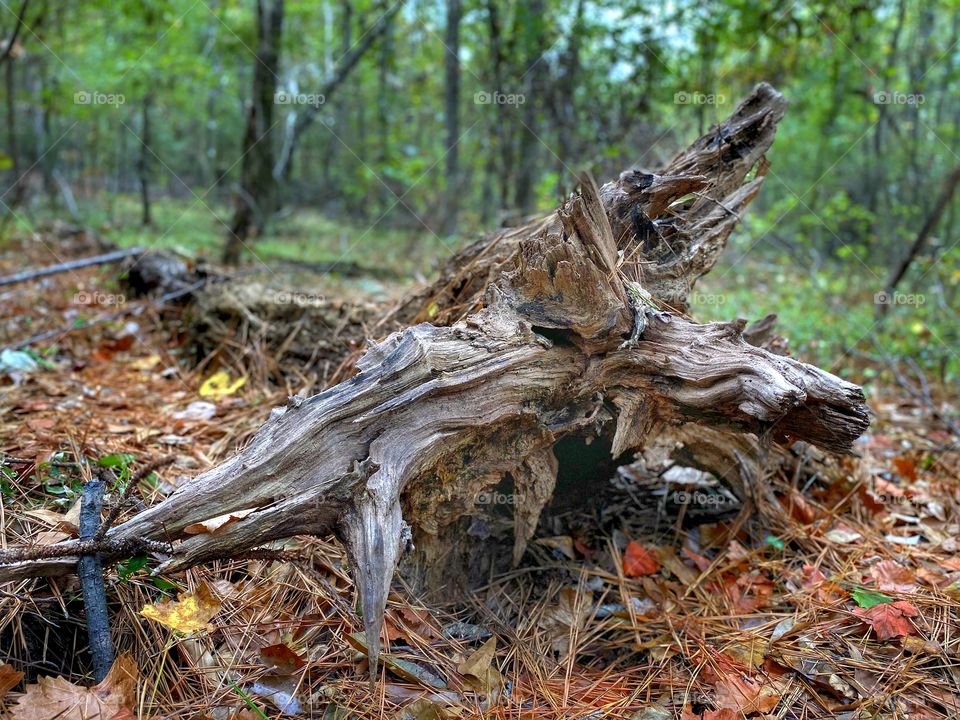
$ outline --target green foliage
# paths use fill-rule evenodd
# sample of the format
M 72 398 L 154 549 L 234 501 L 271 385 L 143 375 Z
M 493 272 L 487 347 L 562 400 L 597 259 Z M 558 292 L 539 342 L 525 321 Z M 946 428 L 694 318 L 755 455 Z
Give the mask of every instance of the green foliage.
M 893 598 L 878 592 L 866 589 L 861 587 L 856 587 L 851 593 L 852 597 L 859 607 L 866 609 L 872 608 L 877 605 L 892 602 Z
M 727 297 L 726 304 L 697 309 L 697 316 L 723 318 L 776 310 L 803 358 L 848 366 L 851 353 L 882 358 L 912 352 L 926 370 L 954 379 L 958 287 L 957 214 L 960 197 L 953 200 L 899 289 L 926 302 L 894 306 L 880 323 L 873 299 L 918 232 L 960 153 L 960 67 L 955 50 L 960 34 L 956 0 L 885 0 L 764 4 L 740 0 L 685 0 L 664 4 L 623 1 L 494 0 L 465 6 L 460 28 L 459 187 L 447 188 L 445 6 L 412 0 L 323 105 L 299 143 L 281 192 L 286 208 L 255 243 L 257 257 L 325 262 L 343 260 L 422 273 L 462 242 L 439 237 L 447 202 L 456 199 L 463 236 L 554 205 L 587 169 L 602 181 L 633 163 L 655 170 L 681 146 L 725 116 L 756 81 L 772 81 L 791 101 L 773 148 L 763 190 L 733 239 L 734 250 L 704 286 Z M 15 149 L 21 166 L 45 176 L 55 169 L 70 183 L 84 221 L 121 246 L 145 245 L 216 258 L 228 233 L 257 50 L 256 2 L 134 1 L 46 3 L 43 19 L 21 36 L 30 62 L 15 61 L 15 131 L 0 138 L 0 173 L 10 176 Z M 385 10 L 380 0 L 287 0 L 277 89 L 294 94 L 322 93 L 342 58 Z M 48 180 L 53 208 L 35 202 L 11 222 L 10 231 L 33 230 L 33 221 L 64 214 L 54 182 Z M 277 104 L 270 142 L 279 154 L 287 128 L 308 110 L 295 104 Z M 146 162 L 154 223 L 140 226 L 138 166 Z M 143 105 L 149 100 L 151 150 L 143 152 Z M 519 207 L 528 188 L 533 207 Z M 495 92 L 515 101 L 490 102 Z

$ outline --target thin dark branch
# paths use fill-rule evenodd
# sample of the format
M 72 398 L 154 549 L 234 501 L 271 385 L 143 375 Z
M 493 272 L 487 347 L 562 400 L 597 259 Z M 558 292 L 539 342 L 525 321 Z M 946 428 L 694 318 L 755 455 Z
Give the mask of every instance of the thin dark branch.
M 78 562 L 78 574 L 80 579 L 86 615 L 88 640 L 93 663 L 94 678 L 98 682 L 103 681 L 114 662 L 114 651 L 104 584 L 102 559 L 98 553 L 83 555 Z M 100 475 L 96 475 L 85 485 L 80 512 L 80 539 L 84 540 L 92 538 L 98 530 L 103 503 L 105 484 Z
M 17 20 L 10 38 L 4 50 L 0 56 L 0 65 L 9 59 L 15 46 L 20 31 L 24 25 L 24 20 L 29 0 L 22 0 L 21 6 L 17 16 Z

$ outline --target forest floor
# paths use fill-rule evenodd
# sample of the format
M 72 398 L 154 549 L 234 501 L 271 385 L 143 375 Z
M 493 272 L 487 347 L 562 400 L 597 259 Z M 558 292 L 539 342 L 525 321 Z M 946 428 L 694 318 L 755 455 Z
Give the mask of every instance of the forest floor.
M 769 476 L 782 506 L 692 529 L 657 526 L 623 506 L 616 522 L 571 536 L 539 537 L 516 572 L 492 580 L 468 602 L 426 605 L 400 590 L 388 602 L 387 652 L 381 681 L 371 688 L 351 581 L 337 544 L 304 537 L 285 543 L 278 558 L 247 558 L 215 563 L 169 577 L 152 577 L 153 557 L 134 558 L 108 570 L 107 585 L 116 647 L 136 684 L 116 673 L 92 692 L 82 604 L 76 579 L 24 581 L 0 592 L 0 708 L 19 718 L 44 720 L 95 695 L 117 717 L 263 718 L 290 715 L 330 718 L 544 717 L 726 720 L 740 717 L 954 718 L 960 715 L 960 440 L 942 419 L 956 416 L 956 397 L 920 373 L 893 383 L 869 358 L 850 356 L 844 364 L 859 373 L 875 367 L 868 398 L 876 417 L 853 457 L 842 459 L 843 479 L 832 484 L 794 472 Z M 123 308 L 114 267 L 85 269 L 0 291 L 0 345 L 56 328 L 76 327 L 34 347 L 32 367 L 5 368 L 0 401 L 0 539 L 2 545 L 51 544 L 76 533 L 78 500 L 86 470 L 59 463 L 83 456 L 115 469 L 122 479 L 150 461 L 173 456 L 173 463 L 144 480 L 135 494 L 147 507 L 245 444 L 276 404 L 304 388 L 272 385 L 228 367 L 212 384 L 217 368 L 195 360 L 185 338 L 153 308 L 83 328 L 83 320 Z M 8 246 L 0 259 L 0 274 L 51 262 L 41 242 Z M 101 305 L 78 304 L 78 292 L 100 293 Z

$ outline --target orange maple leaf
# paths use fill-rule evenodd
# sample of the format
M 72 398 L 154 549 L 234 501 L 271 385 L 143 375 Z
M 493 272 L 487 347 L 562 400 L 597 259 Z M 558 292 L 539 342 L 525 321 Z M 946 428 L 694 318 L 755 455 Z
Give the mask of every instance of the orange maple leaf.
M 657 572 L 660 568 L 660 564 L 656 557 L 639 543 L 631 540 L 628 544 L 623 556 L 623 564 L 624 574 L 629 577 L 637 577 L 651 575 Z

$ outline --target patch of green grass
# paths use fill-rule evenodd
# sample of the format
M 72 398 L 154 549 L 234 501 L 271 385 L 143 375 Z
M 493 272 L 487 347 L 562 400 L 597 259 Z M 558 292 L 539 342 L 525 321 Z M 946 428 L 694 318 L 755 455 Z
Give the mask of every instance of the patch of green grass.
M 897 304 L 886 305 L 887 312 L 881 315 L 877 295 L 882 290 L 884 271 L 878 267 L 875 274 L 864 268 L 825 267 L 812 274 L 782 262 L 770 263 L 747 259 L 733 263 L 731 258 L 725 258 L 697 286 L 692 297 L 692 315 L 699 321 L 729 320 L 739 317 L 756 320 L 770 313 L 778 314 L 777 331 L 790 339 L 790 352 L 800 359 L 820 366 L 840 376 L 867 383 L 880 376 L 889 381 L 893 379 L 886 365 L 888 359 L 913 358 L 932 381 L 952 382 L 960 375 L 960 364 L 956 352 L 960 340 L 956 310 L 935 293 L 933 278 L 926 279 L 931 291 L 910 296 L 907 281 Z
M 462 245 L 461 240 L 440 238 L 425 227 L 406 229 L 391 228 L 386 222 L 347 222 L 330 218 L 316 211 L 303 208 L 292 208 L 272 221 L 264 238 L 248 240 L 243 257 L 245 262 L 283 260 L 313 263 L 344 262 L 379 269 L 389 269 L 401 277 L 428 272 Z M 219 260 L 229 231 L 232 209 L 228 203 L 207 198 L 201 203 L 192 198 L 181 199 L 158 197 L 151 203 L 152 223 L 148 226 L 142 225 L 140 198 L 131 194 L 101 195 L 81 203 L 82 222 L 95 229 L 107 239 L 121 247 L 137 246 L 175 251 L 186 256 Z M 23 213 L 11 226 L 12 230 L 25 232 L 35 230 L 37 224 L 55 219 L 64 219 L 64 213 L 42 208 L 31 213 L 32 224 Z

